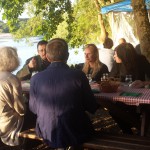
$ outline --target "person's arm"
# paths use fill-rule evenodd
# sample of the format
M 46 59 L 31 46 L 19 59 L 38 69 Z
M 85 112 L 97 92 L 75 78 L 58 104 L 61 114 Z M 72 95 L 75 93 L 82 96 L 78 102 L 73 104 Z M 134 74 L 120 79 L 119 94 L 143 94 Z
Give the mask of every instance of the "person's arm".
M 18 71 L 16 75 L 17 75 L 17 76 L 21 81 L 24 80 L 29 80 L 31 78 L 32 72 L 31 73 L 27 64 L 25 64 L 22 69 Z
M 130 87 L 135 88 L 140 88 L 145 87 L 150 85 L 150 81 L 145 81 L 138 80 L 134 81 L 131 85 L 130 83 Z
M 119 72 L 118 68 L 119 70 L 118 66 L 120 66 L 114 61 L 112 68 L 109 74 L 110 77 L 115 77 L 120 75 L 118 74 Z
M 18 71 L 16 75 L 17 75 L 17 77 L 21 80 L 29 80 L 31 78 L 33 70 L 35 70 L 35 69 L 37 66 L 37 61 L 36 57 L 38 56 L 34 57 L 33 57 L 27 60 L 25 64 L 22 69 Z
M 89 84 L 89 82 L 87 78 L 83 72 L 82 75 L 82 86 L 83 100 L 83 104 L 86 112 L 87 111 L 91 113 L 95 113 L 95 112 L 98 108 L 99 107 L 98 103 L 97 103 L 93 93 Z
M 35 94 L 35 89 L 34 80 L 35 79 L 31 78 L 30 87 L 30 95 L 29 104 L 29 108 L 35 115 L 37 111 L 36 104 L 37 104 Z
M 148 77 L 149 80 L 150 78 L 150 64 L 146 58 L 147 57 L 143 57 L 144 65 L 143 63 L 144 67 L 143 65 L 147 78 Z
M 14 87 L 13 93 L 14 97 L 14 108 L 19 115 L 22 116 L 24 115 L 26 110 L 24 96 L 23 98 L 21 83 L 17 77 L 16 79 L 16 83 Z
M 77 69 L 82 70 L 83 68 L 84 63 L 80 63 L 75 65 L 75 69 Z
M 0 84 L 0 90 L 1 88 L 0 97 L 2 98 L 1 100 L 6 102 L 8 106 L 12 109 L 18 114 L 21 116 L 23 116 L 25 113 L 26 109 L 24 99 L 22 95 L 21 86 L 19 79 L 17 78 L 12 77 L 11 80 L 11 84 L 8 83 L 10 82 L 5 81 Z

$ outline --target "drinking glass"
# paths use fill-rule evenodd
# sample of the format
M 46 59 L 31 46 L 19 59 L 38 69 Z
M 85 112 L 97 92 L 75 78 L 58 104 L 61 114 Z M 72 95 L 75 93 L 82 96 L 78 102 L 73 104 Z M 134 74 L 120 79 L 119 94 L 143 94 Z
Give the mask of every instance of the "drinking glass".
M 125 83 L 128 87 L 132 82 L 132 75 L 126 75 L 125 79 Z
M 88 74 L 86 75 L 90 83 L 92 80 L 92 75 L 90 74 Z

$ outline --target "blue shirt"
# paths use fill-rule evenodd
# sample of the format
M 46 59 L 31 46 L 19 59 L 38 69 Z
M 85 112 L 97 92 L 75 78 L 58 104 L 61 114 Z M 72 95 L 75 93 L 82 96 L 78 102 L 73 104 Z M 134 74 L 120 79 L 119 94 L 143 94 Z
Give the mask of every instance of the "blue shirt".
M 60 62 L 55 62 L 50 65 L 47 69 L 35 75 L 31 78 L 31 82 L 30 97 L 29 104 L 31 111 L 37 115 L 36 130 L 37 134 L 44 139 L 44 141 L 50 145 L 50 146 L 55 148 L 59 148 L 81 144 L 90 137 L 94 130 L 90 121 L 85 111 L 90 111 L 88 112 L 94 113 L 98 107 L 95 99 L 87 79 L 85 75 L 82 71 L 71 69 L 64 63 Z

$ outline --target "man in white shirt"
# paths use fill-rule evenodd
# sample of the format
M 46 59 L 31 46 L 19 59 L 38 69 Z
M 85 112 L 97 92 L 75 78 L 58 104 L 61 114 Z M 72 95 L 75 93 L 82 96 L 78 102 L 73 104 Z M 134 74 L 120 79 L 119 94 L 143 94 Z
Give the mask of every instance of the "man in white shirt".
M 114 51 L 112 50 L 113 44 L 113 43 L 112 39 L 108 38 L 106 38 L 105 42 L 103 44 L 103 48 L 100 48 L 99 51 L 99 58 L 101 62 L 105 64 L 108 68 L 109 72 L 111 71 L 114 61 L 113 54 L 114 56 Z

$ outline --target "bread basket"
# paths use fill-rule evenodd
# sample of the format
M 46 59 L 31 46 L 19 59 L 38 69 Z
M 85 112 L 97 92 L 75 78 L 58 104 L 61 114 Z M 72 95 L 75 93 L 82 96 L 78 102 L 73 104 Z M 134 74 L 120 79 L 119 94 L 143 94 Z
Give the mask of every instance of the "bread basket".
M 118 81 L 106 80 L 108 81 L 101 81 L 100 84 L 99 88 L 100 86 L 100 91 L 104 92 L 105 93 L 110 93 L 117 92 L 118 88 L 120 84 L 120 82 Z

